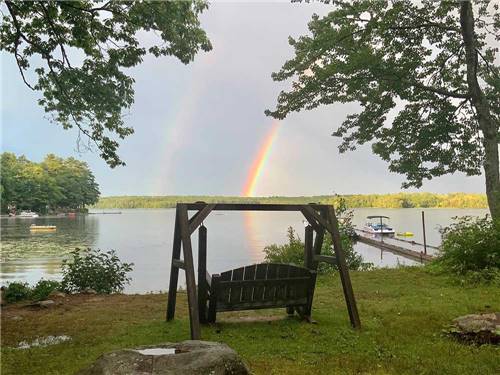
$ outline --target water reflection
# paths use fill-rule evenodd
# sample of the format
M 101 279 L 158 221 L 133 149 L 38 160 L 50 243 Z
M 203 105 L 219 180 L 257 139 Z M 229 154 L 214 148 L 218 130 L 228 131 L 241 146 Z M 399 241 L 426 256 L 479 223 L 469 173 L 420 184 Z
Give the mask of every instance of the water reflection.
M 61 261 L 75 248 L 94 247 L 99 231 L 99 221 L 91 216 L 79 216 L 75 218 L 60 217 L 23 219 L 19 218 L 1 218 L 1 238 L 2 248 L 0 259 L 1 279 L 10 281 L 17 280 L 24 280 L 30 282 L 35 282 L 41 277 L 59 278 Z M 58 229 L 54 232 L 36 232 L 30 231 L 30 224 L 43 225 L 56 225 Z
M 259 239 L 257 235 L 258 232 L 256 228 L 256 221 L 255 212 L 251 211 L 244 211 L 242 217 L 243 217 L 245 233 L 246 235 L 246 239 L 250 246 L 252 261 L 256 263 L 261 261 L 263 256 L 262 249 L 259 249 Z

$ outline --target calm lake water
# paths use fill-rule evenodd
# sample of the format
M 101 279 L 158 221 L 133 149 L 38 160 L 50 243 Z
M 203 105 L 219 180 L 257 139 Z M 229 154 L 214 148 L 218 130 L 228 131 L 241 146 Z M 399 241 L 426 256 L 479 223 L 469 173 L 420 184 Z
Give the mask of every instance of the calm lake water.
M 105 250 L 114 249 L 123 261 L 135 263 L 131 283 L 125 291 L 131 293 L 164 290 L 168 288 L 175 209 L 158 209 L 138 210 L 119 210 L 122 214 L 102 215 L 100 210 L 93 210 L 95 214 L 73 218 L 59 217 L 27 219 L 1 218 L 1 285 L 14 281 L 25 281 L 32 284 L 41 279 L 60 279 L 61 262 L 73 248 L 93 247 Z M 288 226 L 295 227 L 302 239 L 304 227 L 302 214 L 291 212 L 219 212 L 211 213 L 205 222 L 208 232 L 208 256 L 207 265 L 210 273 L 216 273 L 237 267 L 262 261 L 264 257 L 262 250 L 268 244 L 286 242 L 286 233 Z M 385 215 L 391 217 L 391 223 L 397 231 L 413 231 L 415 241 L 422 242 L 421 209 L 355 209 L 354 223 L 362 229 L 367 215 Z M 451 224 L 453 217 L 466 215 L 483 216 L 488 212 L 484 209 L 426 209 L 426 222 L 427 244 L 440 245 L 439 227 Z M 355 247 L 367 262 L 371 262 L 378 267 L 393 267 L 399 264 L 415 264 L 411 260 L 359 243 Z M 30 233 L 29 226 L 34 223 L 40 225 L 57 225 L 57 231 L 52 233 Z M 197 235 L 193 234 L 192 242 L 196 250 Z

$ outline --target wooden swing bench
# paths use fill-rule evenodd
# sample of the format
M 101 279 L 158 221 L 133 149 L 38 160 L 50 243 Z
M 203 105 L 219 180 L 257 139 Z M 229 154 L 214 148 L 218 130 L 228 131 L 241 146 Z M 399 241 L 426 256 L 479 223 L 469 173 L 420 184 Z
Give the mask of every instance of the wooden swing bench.
M 341 243 L 337 220 L 333 206 L 316 204 L 256 204 L 195 202 L 197 203 L 177 203 L 166 317 L 167 321 L 173 320 L 175 314 L 179 269 L 185 270 L 191 334 L 191 339 L 198 340 L 202 337 L 200 323 L 215 323 L 217 312 L 248 310 L 270 308 L 286 308 L 288 314 L 296 313 L 310 321 L 312 304 L 316 280 L 316 270 L 320 261 L 331 263 L 338 267 L 350 320 L 354 329 L 361 326 L 350 279 Z M 308 224 L 305 229 L 304 246 L 304 267 L 288 264 L 266 263 L 245 266 L 217 274 L 211 275 L 207 272 L 207 229 L 203 224 L 204 219 L 214 210 L 235 211 L 297 211 L 302 213 L 307 220 Z M 335 257 L 320 255 L 325 232 L 332 234 Z M 198 284 L 196 283 L 191 236 L 198 228 Z M 190 210 L 198 211 L 190 218 L 188 214 Z M 181 260 L 181 249 L 184 256 Z
M 211 276 L 207 275 L 204 285 L 199 281 L 198 288 L 200 319 L 201 323 L 215 323 L 217 312 L 276 308 L 286 308 L 288 313 L 293 314 L 295 310 L 303 318 L 310 319 L 310 315 L 316 279 L 316 271 L 290 264 L 262 263 L 238 268 Z

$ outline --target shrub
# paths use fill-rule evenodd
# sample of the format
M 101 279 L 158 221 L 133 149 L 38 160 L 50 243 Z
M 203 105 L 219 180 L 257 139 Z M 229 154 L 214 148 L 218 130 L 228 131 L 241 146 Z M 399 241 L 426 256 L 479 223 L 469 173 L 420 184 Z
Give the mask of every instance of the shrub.
M 336 212 L 341 219 L 339 222 L 339 230 L 341 234 L 341 240 L 348 268 L 352 270 L 363 270 L 371 268 L 372 264 L 363 262 L 363 257 L 355 252 L 353 246 L 353 240 L 356 236 L 352 222 L 353 212 L 347 209 L 344 199 L 340 199 Z M 304 244 L 291 226 L 287 231 L 288 243 L 281 245 L 272 244 L 264 247 L 265 260 L 269 262 L 282 263 L 289 263 L 301 266 L 304 266 Z M 333 245 L 332 239 L 330 234 L 325 234 L 321 252 L 322 255 L 334 256 Z M 327 264 L 321 261 L 318 266 L 318 273 L 324 273 L 336 270 L 336 265 Z
M 442 270 L 475 282 L 480 281 L 491 281 L 494 279 L 500 280 L 500 221 L 494 221 L 487 217 L 481 218 L 466 217 L 456 218 L 457 222 L 441 230 L 443 239 L 439 256 L 435 262 L 435 265 Z
M 265 260 L 269 262 L 293 264 L 303 266 L 304 262 L 304 243 L 300 239 L 300 238 L 292 227 L 289 227 L 287 231 L 288 243 L 281 245 L 274 244 L 266 246 L 263 250 L 265 254 Z
M 3 297 L 7 303 L 11 303 L 19 301 L 28 299 L 31 293 L 31 289 L 27 283 L 16 282 L 12 282 L 5 287 Z
M 63 277 L 61 285 L 63 290 L 69 293 L 80 292 L 90 288 L 101 294 L 109 294 L 123 291 L 125 285 L 131 281 L 126 274 L 132 270 L 133 263 L 122 263 L 113 250 L 106 252 L 102 252 L 99 249 L 93 250 L 89 248 L 82 251 L 78 249 L 72 251 L 73 258 L 71 262 L 67 260 L 63 261 L 63 267 L 62 271 Z
M 41 279 L 35 286 L 32 290 L 30 298 L 36 300 L 44 300 L 55 290 L 61 289 L 61 283 L 57 281 L 53 280 L 47 280 Z

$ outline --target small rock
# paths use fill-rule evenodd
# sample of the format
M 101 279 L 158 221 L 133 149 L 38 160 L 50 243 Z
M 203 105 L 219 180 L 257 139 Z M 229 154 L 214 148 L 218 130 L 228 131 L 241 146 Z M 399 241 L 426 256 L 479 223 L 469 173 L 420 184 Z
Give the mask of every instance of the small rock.
M 72 339 L 71 338 L 71 337 L 64 335 L 60 336 L 49 336 L 45 337 L 37 338 L 35 340 L 30 343 L 26 341 L 25 341 L 20 342 L 16 349 L 29 349 L 33 347 L 44 347 L 46 346 L 59 344 Z
M 83 290 L 82 293 L 85 294 L 97 294 L 97 293 L 94 289 L 90 288 L 87 288 Z
M 65 298 L 66 296 L 66 294 L 60 291 L 57 290 L 53 290 L 49 295 L 50 298 Z
M 17 321 L 22 320 L 24 319 L 20 316 L 16 316 L 18 315 L 11 317 L 11 320 Z
M 52 300 L 42 300 L 44 301 L 40 301 L 39 300 L 38 305 L 43 308 L 47 308 L 53 305 L 54 305 L 55 302 Z
M 104 301 L 104 298 L 102 297 L 92 297 L 94 298 L 90 298 L 86 301 L 91 302 L 100 302 Z
M 448 332 L 454 336 L 465 341 L 479 343 L 479 344 L 490 343 L 496 344 L 500 342 L 500 312 L 495 313 L 481 314 L 471 314 L 454 319 L 452 327 Z

